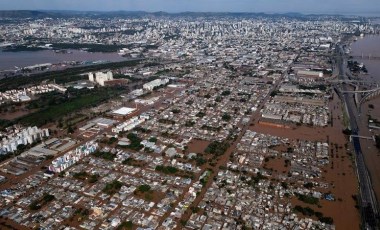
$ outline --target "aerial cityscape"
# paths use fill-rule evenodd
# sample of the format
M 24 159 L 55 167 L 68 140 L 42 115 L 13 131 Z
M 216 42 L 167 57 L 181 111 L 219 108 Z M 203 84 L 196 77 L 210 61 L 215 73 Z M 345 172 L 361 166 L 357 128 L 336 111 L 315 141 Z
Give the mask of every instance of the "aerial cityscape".
M 135 229 L 237 230 L 258 229 L 380 229 L 379 199 L 380 194 L 380 14 L 376 1 L 366 0 L 361 5 L 354 3 L 344 6 L 342 1 L 318 8 L 319 2 L 290 0 L 295 10 L 281 1 L 235 1 L 220 0 L 217 6 L 214 0 L 188 2 L 183 0 L 110 1 L 86 0 L 66 3 L 56 0 L 47 6 L 45 1 L 37 0 L 24 4 L 22 0 L 0 2 L 0 88 L 0 229 L 63 229 L 68 230 L 93 229 L 116 230 Z

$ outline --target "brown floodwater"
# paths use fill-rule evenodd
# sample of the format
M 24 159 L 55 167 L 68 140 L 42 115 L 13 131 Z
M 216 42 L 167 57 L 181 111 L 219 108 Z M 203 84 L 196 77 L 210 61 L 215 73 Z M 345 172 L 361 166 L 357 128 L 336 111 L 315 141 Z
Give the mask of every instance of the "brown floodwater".
M 358 210 L 355 207 L 355 202 L 352 196 L 358 194 L 358 184 L 356 175 L 353 167 L 353 163 L 344 146 L 348 139 L 343 135 L 342 131 L 344 128 L 342 115 L 341 102 L 335 93 L 329 104 L 329 107 L 332 114 L 332 124 L 326 127 L 291 126 L 290 129 L 274 127 L 255 123 L 255 125 L 250 127 L 251 130 L 258 132 L 290 139 L 295 140 L 328 141 L 330 148 L 329 154 L 333 150 L 333 157 L 330 157 L 330 163 L 322 168 L 323 172 L 322 177 L 319 181 L 327 183 L 331 185 L 328 189 L 320 189 L 320 192 L 326 193 L 327 192 L 334 194 L 336 201 L 332 201 L 320 200 L 320 207 L 303 203 L 295 198 L 291 199 L 292 206 L 299 205 L 304 207 L 308 206 L 317 211 L 322 212 L 324 216 L 333 218 L 336 229 L 359 229 L 360 217 Z M 272 159 L 267 162 L 267 167 L 281 172 L 289 170 L 284 165 L 284 160 L 280 158 Z
M 372 184 L 377 200 L 380 201 L 380 151 L 376 147 L 374 141 L 361 139 L 360 141 L 365 160 L 371 179 Z M 361 107 L 361 118 L 358 123 L 361 136 L 369 136 L 380 135 L 380 130 L 368 130 L 368 117 L 369 115 L 374 119 L 380 120 L 380 96 L 378 96 L 365 103 Z M 380 35 L 371 35 L 359 39 L 351 45 L 352 52 L 351 55 L 358 56 L 362 55 L 366 56 L 370 55 L 374 57 L 380 57 Z M 380 84 L 380 59 L 375 60 L 358 60 L 358 62 L 364 63 L 366 66 L 368 71 L 368 75 L 361 76 L 365 79 L 374 83 Z M 374 105 L 374 109 L 369 109 L 368 104 Z
M 380 57 L 380 36 L 378 35 L 370 35 L 363 38 L 359 38 L 356 42 L 352 43 L 351 48 L 352 53 L 349 55 L 356 56 L 363 56 L 361 55 L 367 56 L 371 55 L 373 57 Z M 368 60 L 364 59 L 362 60 L 358 59 L 357 61 L 360 63 L 364 63 L 368 71 L 368 75 L 363 75 L 362 77 L 367 80 L 371 82 L 373 82 L 380 83 L 380 59 L 374 60 Z

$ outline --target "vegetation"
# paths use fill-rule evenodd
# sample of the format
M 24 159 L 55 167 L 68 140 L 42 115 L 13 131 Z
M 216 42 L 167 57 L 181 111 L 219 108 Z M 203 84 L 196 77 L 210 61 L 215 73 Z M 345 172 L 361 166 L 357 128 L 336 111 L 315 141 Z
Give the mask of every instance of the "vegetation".
M 100 176 L 98 175 L 100 174 L 94 174 L 90 175 L 90 177 L 88 178 L 88 182 L 92 184 L 97 182 Z
M 347 128 L 343 130 L 342 133 L 346 135 L 351 135 L 352 133 L 353 132 L 349 129 Z
M 175 114 L 177 114 L 181 112 L 181 110 L 176 108 L 177 109 L 172 109 L 171 112 Z
M 279 92 L 280 91 L 272 91 L 270 95 L 271 97 L 275 97 Z
M 309 183 L 305 183 L 303 186 L 308 189 L 309 189 L 313 188 L 314 184 L 311 182 L 307 182 Z
M 375 137 L 376 145 L 377 148 L 380 149 L 380 136 L 376 135 Z
M 215 102 L 221 102 L 222 101 L 222 97 L 218 96 L 215 98 Z
M 124 46 L 126 45 L 112 45 L 96 44 L 76 43 L 54 43 L 53 46 L 54 48 L 63 49 L 85 49 L 90 52 L 116 52 L 121 49 L 126 47 Z
M 295 211 L 299 212 L 306 216 L 313 216 L 315 213 L 316 212 L 312 209 L 308 207 L 305 207 L 305 208 L 301 206 L 297 205 L 296 205 L 294 209 L 295 209 Z
M 191 207 L 192 213 L 198 213 L 201 209 L 198 207 Z
M 166 166 L 158 165 L 160 166 L 156 166 L 155 170 L 161 172 L 165 174 L 174 174 L 178 172 L 178 169 L 172 166 Z
M 202 156 L 197 156 L 193 158 L 196 162 L 197 167 L 198 166 L 201 166 L 207 162 Z
M 309 207 L 304 207 L 297 205 L 296 205 L 294 209 L 297 212 L 301 213 L 305 216 L 316 216 L 320 222 L 322 222 L 328 224 L 333 224 L 333 219 L 330 217 L 324 217 L 322 213 L 321 212 L 317 212 L 312 209 Z
M 231 94 L 232 93 L 228 90 L 224 91 L 220 94 L 223 96 L 227 96 Z
M 201 111 L 197 113 L 196 116 L 197 117 L 201 118 L 205 116 L 206 114 L 207 113 Z
M 223 155 L 229 147 L 231 145 L 227 142 L 223 141 L 224 142 L 213 141 L 213 142 L 209 144 L 205 150 L 205 153 L 212 154 L 218 156 Z
M 259 172 L 255 175 L 257 176 L 251 176 L 251 179 L 249 180 L 244 180 L 244 182 L 253 187 L 254 187 L 261 181 L 259 180 L 263 180 L 268 179 Z
M 229 114 L 225 113 L 222 115 L 222 120 L 226 121 L 230 121 L 231 120 L 231 116 Z
M 95 151 L 92 155 L 96 157 L 104 159 L 104 160 L 113 161 L 116 156 L 113 154 L 109 152 Z
M 155 170 L 162 173 L 166 174 L 173 175 L 186 178 L 194 178 L 194 174 L 191 172 L 186 171 L 178 169 L 178 168 L 171 166 L 167 166 L 159 165 L 157 166 L 156 166 Z
M 126 222 L 122 222 L 117 228 L 117 230 L 132 230 L 134 225 L 133 225 L 132 221 L 128 221 Z
M 175 123 L 175 121 L 168 119 L 162 118 L 157 121 L 164 124 L 174 125 Z
M 110 195 L 112 195 L 120 190 L 123 185 L 123 183 L 116 180 L 113 181 L 107 184 L 106 185 L 102 191 L 107 194 Z
M 288 189 L 288 184 L 285 182 L 281 182 L 281 184 L 282 188 L 287 189 Z
M 149 143 L 150 142 L 156 143 L 157 142 L 157 138 L 155 137 L 150 137 L 149 139 Z
M 86 208 L 78 208 L 78 210 L 77 208 L 73 214 L 73 217 L 71 218 L 75 218 L 77 221 L 81 221 L 86 218 L 90 215 L 90 210 Z
M 86 180 L 89 175 L 87 172 L 83 171 L 80 172 L 76 173 L 73 174 L 73 176 L 74 178 L 80 180 Z
M 75 95 L 66 96 L 59 101 L 52 101 L 44 105 L 43 109 L 20 118 L 16 121 L 21 123 L 25 125 L 34 125 L 41 126 L 50 122 L 54 122 L 69 114 L 82 109 L 90 107 L 95 106 L 112 98 L 124 92 L 124 89 L 116 88 L 102 88 L 100 89 L 91 91 L 89 90 L 81 90 L 82 92 Z
M 145 146 L 141 145 L 141 141 L 142 141 L 137 135 L 133 133 L 129 133 L 127 136 L 127 137 L 130 141 L 131 143 L 127 147 L 133 150 L 138 151 L 142 149 Z
M 106 63 L 102 64 L 87 66 L 76 67 L 64 70 L 56 71 L 52 71 L 38 74 L 34 74 L 31 76 L 18 76 L 7 78 L 2 79 L 0 83 L 0 88 L 4 91 L 19 88 L 23 86 L 30 85 L 34 85 L 46 80 L 51 80 L 49 81 L 55 80 L 56 84 L 66 83 L 72 81 L 80 74 L 93 71 L 98 71 L 104 69 L 118 69 L 123 67 L 134 66 L 138 65 L 141 61 L 133 60 L 131 61 L 126 61 L 110 63 Z
M 299 200 L 305 202 L 303 203 L 312 204 L 317 204 L 319 203 L 319 199 L 311 196 L 301 194 L 297 193 L 294 194 L 297 196 Z
M 13 52 L 30 51 L 39 51 L 46 50 L 45 48 L 33 46 L 19 45 L 15 46 L 9 48 L 3 49 L 3 52 Z
M 45 193 L 42 198 L 39 199 L 32 202 L 29 206 L 30 210 L 38 210 L 42 208 L 42 207 L 51 201 L 55 199 L 55 196 L 47 193 Z
M 195 122 L 191 120 L 187 120 L 189 121 L 186 121 L 185 126 L 188 127 L 193 127 L 195 124 Z
M 144 184 L 139 186 L 138 187 L 134 192 L 134 196 L 135 195 L 144 199 L 147 201 L 151 201 L 154 197 L 160 196 L 159 194 L 155 194 L 155 191 L 151 189 L 150 185 Z
M 73 177 L 79 180 L 86 181 L 86 180 L 90 183 L 96 183 L 98 181 L 99 177 L 99 175 L 97 174 L 90 174 L 84 171 L 80 171 L 82 172 L 75 173 L 74 172 Z
M 202 186 L 205 186 L 207 183 L 212 172 L 211 170 L 207 170 L 205 174 L 205 176 L 200 179 L 200 184 L 201 182 Z
M 111 145 L 118 141 L 118 138 L 114 137 L 113 137 L 109 138 L 109 139 L 107 143 L 109 145 Z
M 215 127 L 204 124 L 205 125 L 202 125 L 201 129 L 215 132 L 219 132 L 220 131 L 222 127 L 218 126 L 219 127 Z
M 149 185 L 145 184 L 144 185 L 140 185 L 137 189 L 137 191 L 141 192 L 145 193 L 143 192 L 148 192 L 152 189 L 151 188 Z
M 122 161 L 122 164 L 136 167 L 142 167 L 146 165 L 147 163 L 144 161 L 134 159 L 131 157 L 128 158 Z

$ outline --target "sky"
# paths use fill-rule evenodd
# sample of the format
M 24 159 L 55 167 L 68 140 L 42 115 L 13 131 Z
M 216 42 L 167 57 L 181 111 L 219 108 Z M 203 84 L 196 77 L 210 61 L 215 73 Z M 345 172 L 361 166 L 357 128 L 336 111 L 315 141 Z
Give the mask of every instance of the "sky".
M 0 10 L 69 10 L 92 11 L 115 11 L 119 10 L 128 11 L 143 11 L 154 12 L 158 11 L 173 12 L 183 12 L 187 11 L 202 12 L 254 12 L 277 13 L 293 12 L 308 13 L 326 13 L 328 14 L 337 13 L 347 14 L 351 13 L 364 14 L 368 13 L 376 16 L 380 16 L 380 0 L 0 0 Z

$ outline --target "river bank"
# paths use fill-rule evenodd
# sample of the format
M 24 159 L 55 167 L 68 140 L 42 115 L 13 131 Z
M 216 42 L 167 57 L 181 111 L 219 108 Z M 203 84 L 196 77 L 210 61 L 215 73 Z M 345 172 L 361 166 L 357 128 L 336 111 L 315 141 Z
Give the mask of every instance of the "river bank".
M 67 52 L 56 52 L 53 50 L 43 50 L 41 51 L 32 51 L 10 52 L 6 52 L 0 51 L 0 71 L 10 70 L 16 71 L 16 70 L 24 67 L 46 63 L 49 63 L 61 65 L 67 65 L 71 62 L 89 62 L 104 61 L 113 62 L 126 60 L 127 59 L 115 53 L 89 52 L 81 50 L 67 50 Z

